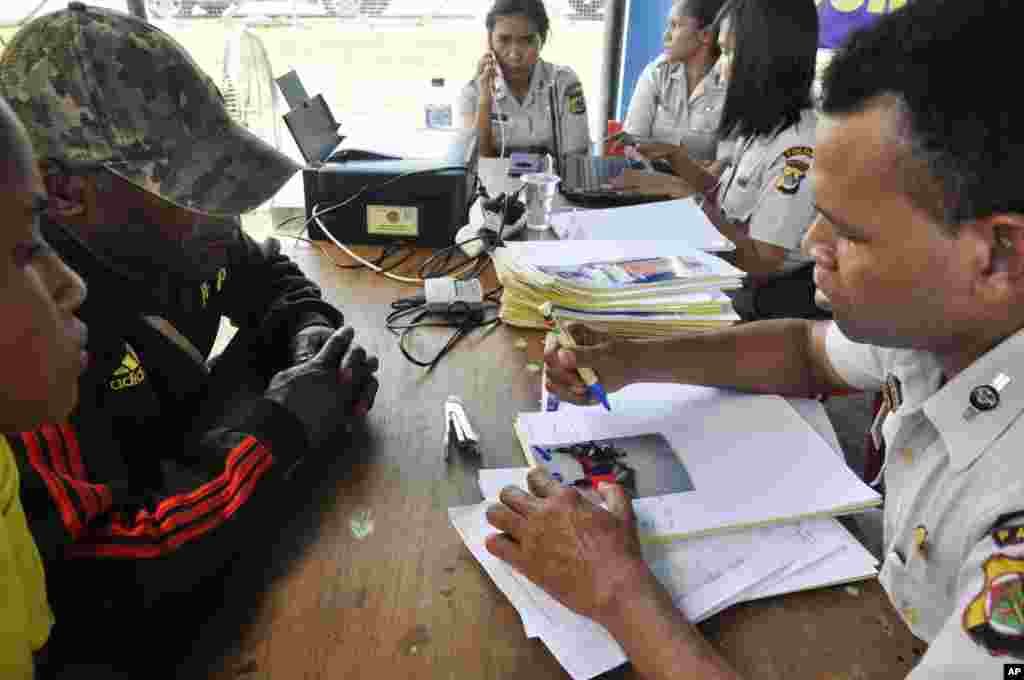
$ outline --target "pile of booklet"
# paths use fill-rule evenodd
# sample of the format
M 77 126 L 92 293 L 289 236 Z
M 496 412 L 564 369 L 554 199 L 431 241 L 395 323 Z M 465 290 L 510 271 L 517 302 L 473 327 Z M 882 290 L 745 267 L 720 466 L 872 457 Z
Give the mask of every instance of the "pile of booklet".
M 879 495 L 848 470 L 822 405 L 817 401 L 745 394 L 711 388 L 665 384 L 634 384 L 610 395 L 611 412 L 599 406 L 578 407 L 541 398 L 546 411 L 519 414 L 515 427 L 528 461 L 599 503 L 594 488 L 602 481 L 614 480 L 630 492 L 647 563 L 688 619 L 697 623 L 738 602 L 875 577 L 877 562 L 833 516 L 863 511 L 881 504 Z M 539 637 L 574 680 L 587 680 L 627 661 L 623 651 L 602 626 L 565 608 L 524 576 L 485 551 L 484 539 L 497 531 L 486 522 L 486 503 L 449 509 L 450 519 L 469 549 L 520 614 L 527 637 Z M 525 489 L 527 468 L 480 470 L 482 497 L 495 503 L 502 486 L 513 483 Z
M 500 318 L 511 325 L 545 329 L 545 319 L 540 310 L 545 303 L 550 303 L 552 314 L 562 321 L 582 321 L 593 327 L 621 337 L 656 337 L 729 325 L 738 320 L 729 298 L 723 291 L 739 287 L 743 272 L 718 257 L 694 248 L 682 241 L 549 241 L 510 243 L 495 250 L 492 255 L 503 289 Z

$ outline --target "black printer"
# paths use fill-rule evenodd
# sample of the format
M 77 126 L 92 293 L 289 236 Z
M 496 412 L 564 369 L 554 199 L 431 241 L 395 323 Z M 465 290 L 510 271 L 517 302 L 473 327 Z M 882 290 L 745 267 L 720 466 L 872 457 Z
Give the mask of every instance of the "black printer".
M 323 215 L 310 223 L 309 232 L 312 239 L 326 239 L 324 228 L 340 242 L 347 244 L 386 244 L 398 241 L 409 241 L 425 247 L 444 247 L 452 244 L 457 231 L 469 221 L 468 213 L 474 194 L 476 171 L 475 133 L 460 130 L 452 132 L 452 142 L 446 157 L 437 159 L 396 159 L 331 161 L 309 166 L 303 170 L 303 186 L 307 221 L 315 215 Z
M 307 163 L 302 172 L 306 219 L 310 220 L 309 233 L 312 239 L 327 240 L 325 229 L 342 244 L 387 244 L 400 241 L 427 247 L 451 246 L 458 230 L 468 222 L 468 212 L 475 195 L 477 150 L 475 130 L 446 130 L 447 148 L 435 158 L 403 158 L 343 147 L 339 127 L 321 94 L 309 99 L 293 71 L 277 80 L 291 108 L 284 119 Z

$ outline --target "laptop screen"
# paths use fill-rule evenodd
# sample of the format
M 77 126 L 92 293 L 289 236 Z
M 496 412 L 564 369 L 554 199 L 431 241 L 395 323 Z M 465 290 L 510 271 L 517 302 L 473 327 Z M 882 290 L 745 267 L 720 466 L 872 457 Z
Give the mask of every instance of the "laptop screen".
M 322 95 L 317 95 L 284 115 L 284 119 L 299 149 L 308 164 L 322 163 L 336 148 L 343 138 L 337 131 L 340 127 L 331 113 Z

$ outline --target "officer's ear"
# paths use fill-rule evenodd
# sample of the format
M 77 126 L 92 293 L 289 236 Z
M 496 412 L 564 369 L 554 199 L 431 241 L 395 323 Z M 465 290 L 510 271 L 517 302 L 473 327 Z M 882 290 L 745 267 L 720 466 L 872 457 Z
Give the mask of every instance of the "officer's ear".
M 1024 215 L 1013 213 L 1002 213 L 962 225 L 961 229 L 970 232 L 960 236 L 968 236 L 975 245 L 977 269 L 975 279 L 980 291 L 984 291 L 987 297 L 1017 300 L 1024 295 Z
M 48 213 L 51 218 L 60 221 L 71 220 L 79 218 L 87 213 L 90 205 L 95 202 L 95 187 L 86 177 L 69 168 L 58 160 L 45 160 L 40 162 L 40 171 L 43 178 L 48 197 Z

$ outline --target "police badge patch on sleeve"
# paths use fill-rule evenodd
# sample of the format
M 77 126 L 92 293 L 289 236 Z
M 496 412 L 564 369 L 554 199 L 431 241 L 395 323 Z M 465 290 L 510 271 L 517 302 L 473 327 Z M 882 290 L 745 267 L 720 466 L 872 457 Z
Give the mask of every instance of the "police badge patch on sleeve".
M 566 89 L 565 96 L 567 109 L 570 113 L 578 115 L 586 113 L 586 105 L 582 86 L 579 82 L 575 82 Z
M 776 190 L 788 195 L 796 194 L 810 167 L 809 161 L 798 158 L 813 159 L 814 153 L 812 147 L 800 146 L 788 148 L 782 155 L 785 159 L 785 164 L 782 175 L 776 181 Z
M 991 655 L 1024 658 L 1024 559 L 1018 559 L 1002 554 L 995 554 L 988 558 L 982 566 L 985 580 L 980 593 L 967 606 L 962 615 L 963 628 L 976 643 L 988 650 Z
M 1016 545 L 1024 543 L 1024 512 L 1016 512 L 1001 516 L 998 520 L 995 527 L 991 531 L 991 536 L 998 547 L 1003 547 Z

